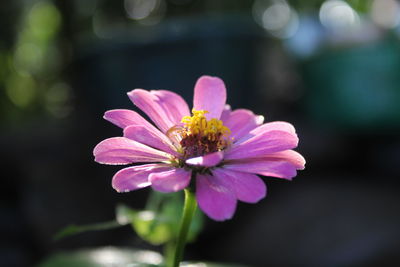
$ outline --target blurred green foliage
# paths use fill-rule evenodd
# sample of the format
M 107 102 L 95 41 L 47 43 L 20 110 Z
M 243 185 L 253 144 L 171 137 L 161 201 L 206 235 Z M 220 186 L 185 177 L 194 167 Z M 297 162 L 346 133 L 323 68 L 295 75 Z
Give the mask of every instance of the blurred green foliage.
M 109 247 L 102 247 L 104 248 L 85 249 L 69 252 L 60 252 L 53 255 L 38 265 L 40 267 L 111 267 L 109 266 L 118 267 L 138 267 L 165 266 L 162 256 L 156 252 L 123 248 Z M 232 264 L 225 264 L 205 262 L 184 262 L 179 265 L 182 267 L 244 267 L 244 265 Z
M 62 16 L 56 5 L 51 1 L 40 0 L 27 3 L 21 6 L 21 14 L 18 18 L 14 18 L 17 31 L 15 35 L 15 39 L 12 46 L 8 47 L 0 42 L 0 86 L 3 96 L 1 99 L 0 112 L 0 118 L 2 122 L 17 122 L 36 115 L 46 113 L 56 117 L 65 117 L 70 111 L 69 102 L 71 95 L 71 89 L 63 79 L 61 73 L 63 61 L 58 41 L 60 29 L 62 22 Z
M 104 247 L 105 248 L 87 249 L 83 249 L 71 252 L 62 252 L 54 254 L 37 266 L 44 267 L 100 267 L 113 266 L 117 267 L 128 266 L 158 266 L 162 261 L 162 256 L 156 252 L 148 251 L 144 251 L 124 248 Z

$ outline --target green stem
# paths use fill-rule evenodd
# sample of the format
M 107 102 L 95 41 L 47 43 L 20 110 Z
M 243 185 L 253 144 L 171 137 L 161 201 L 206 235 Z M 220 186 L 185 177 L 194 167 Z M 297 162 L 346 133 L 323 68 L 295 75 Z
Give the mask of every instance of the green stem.
M 179 267 L 180 262 L 181 262 L 186 241 L 188 232 L 191 224 L 191 222 L 197 206 L 197 204 L 194 193 L 189 189 L 185 189 L 185 198 L 182 217 L 181 222 L 180 229 L 175 249 L 174 261 L 172 267 Z
M 172 240 L 168 242 L 164 245 L 164 254 L 163 252 L 164 258 L 164 265 L 161 266 L 172 266 L 174 260 L 175 252 L 175 240 Z

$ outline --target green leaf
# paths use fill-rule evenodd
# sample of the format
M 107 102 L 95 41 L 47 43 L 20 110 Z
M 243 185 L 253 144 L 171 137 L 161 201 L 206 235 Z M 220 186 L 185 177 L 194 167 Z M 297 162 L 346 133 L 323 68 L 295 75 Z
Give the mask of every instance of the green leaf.
M 129 224 L 131 224 L 134 219 L 135 221 L 138 211 L 135 210 L 123 204 L 118 204 L 116 207 L 116 218 L 117 222 L 124 225 Z
M 68 236 L 69 236 L 89 231 L 93 231 L 106 230 L 120 227 L 124 225 L 125 224 L 121 224 L 117 221 L 115 220 L 113 221 L 105 222 L 93 224 L 85 225 L 78 225 L 72 224 L 66 227 L 60 231 L 54 236 L 54 240 L 59 240 Z
M 161 216 L 157 215 L 151 211 L 142 211 L 137 213 L 137 217 L 132 223 L 133 227 L 140 237 L 152 244 L 157 245 L 165 243 L 172 239 L 174 236 L 169 223 Z
M 168 194 L 164 194 L 156 192 L 152 192 L 146 206 L 147 210 L 142 211 L 134 210 L 123 204 L 118 205 L 116 209 L 116 217 L 118 222 L 122 224 L 126 224 L 130 222 L 135 232 L 144 240 L 154 245 L 164 244 L 175 239 L 179 231 L 180 224 L 183 205 L 182 193 Z M 196 211 L 188 236 L 188 241 L 193 241 L 202 228 L 203 224 L 203 216 L 201 212 Z
M 130 208 L 122 204 L 117 206 L 116 213 L 117 221 L 121 223 L 131 223 L 134 230 L 141 238 L 152 244 L 157 245 L 162 244 L 168 241 L 173 237 L 169 224 L 162 216 L 158 215 L 153 211 L 148 210 L 144 211 L 138 211 Z

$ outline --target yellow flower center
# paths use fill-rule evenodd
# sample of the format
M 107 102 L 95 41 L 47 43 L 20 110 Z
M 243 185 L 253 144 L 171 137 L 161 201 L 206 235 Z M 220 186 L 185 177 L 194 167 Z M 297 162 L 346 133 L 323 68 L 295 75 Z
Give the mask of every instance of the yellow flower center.
M 231 132 L 229 128 L 223 125 L 223 121 L 213 118 L 209 120 L 204 116 L 209 112 L 204 110 L 196 110 L 192 109 L 193 116 L 186 116 L 182 118 L 183 127 L 180 130 L 181 139 L 180 144 L 183 149 L 184 158 L 204 155 L 205 154 L 222 150 L 228 146 L 230 142 L 229 136 Z
M 202 135 L 200 136 L 205 137 L 210 141 L 214 141 L 218 139 L 222 136 L 228 137 L 231 133 L 230 129 L 223 125 L 223 121 L 213 118 L 211 120 L 207 120 L 205 116 L 208 112 L 204 110 L 198 110 L 192 109 L 193 116 L 186 116 L 182 118 L 181 122 L 184 123 L 184 127 L 186 130 L 185 135 Z

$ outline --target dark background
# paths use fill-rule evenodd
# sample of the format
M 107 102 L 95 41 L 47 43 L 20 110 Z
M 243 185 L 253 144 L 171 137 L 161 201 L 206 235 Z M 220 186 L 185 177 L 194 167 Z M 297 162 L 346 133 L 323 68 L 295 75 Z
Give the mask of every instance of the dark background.
M 194 82 L 203 74 L 220 76 L 226 83 L 229 103 L 235 108 L 247 108 L 265 116 L 266 121 L 283 120 L 294 124 L 301 140 L 297 150 L 307 159 L 306 168 L 291 182 L 273 178 L 264 178 L 268 188 L 268 196 L 256 205 L 240 203 L 233 219 L 222 223 L 207 219 L 205 228 L 196 243 L 187 247 L 186 259 L 240 263 L 255 266 L 303 264 L 308 266 L 400 264 L 400 222 L 398 189 L 400 173 L 400 4 L 395 0 L 337 1 L 290 1 L 134 0 L 116 1 L 108 0 L 68 1 L 21 0 L 0 2 L 0 166 L 1 170 L 0 243 L 0 261 L 6 266 L 30 266 L 38 263 L 54 252 L 109 245 L 161 250 L 142 242 L 129 227 L 113 230 L 86 233 L 55 242 L 51 239 L 57 231 L 71 223 L 84 224 L 114 219 L 114 206 L 121 202 L 138 209 L 143 208 L 149 189 L 120 195 L 110 187 L 111 177 L 119 167 L 99 165 L 93 161 L 92 149 L 100 140 L 121 134 L 119 129 L 102 119 L 105 110 L 117 108 L 135 109 L 125 94 L 135 88 L 171 90 L 180 94 L 191 104 Z

